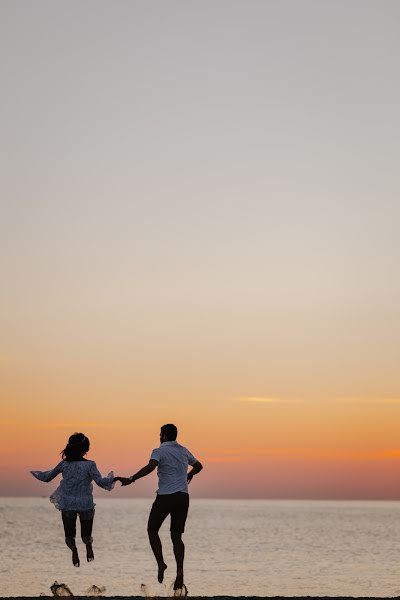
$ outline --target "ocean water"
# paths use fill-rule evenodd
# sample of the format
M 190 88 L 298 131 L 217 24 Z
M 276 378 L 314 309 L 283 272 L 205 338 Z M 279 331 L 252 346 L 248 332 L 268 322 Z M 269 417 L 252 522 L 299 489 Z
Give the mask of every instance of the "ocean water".
M 191 596 L 229 595 L 290 596 L 400 596 L 400 502 L 217 500 L 192 499 L 184 540 L 186 546 L 185 581 Z M 156 565 L 147 540 L 146 525 L 152 499 L 97 499 L 94 533 L 95 562 L 86 563 L 83 543 L 78 540 L 81 562 L 79 570 L 70 563 L 70 552 L 65 545 L 60 515 L 46 498 L 0 498 L 1 555 L 0 568 L 0 596 L 26 596 L 51 595 L 50 586 L 56 581 L 67 584 L 75 595 L 83 595 L 93 586 L 106 588 L 103 595 L 172 596 L 171 588 L 174 578 L 174 560 L 167 521 L 161 531 L 168 567 L 164 585 L 157 584 Z

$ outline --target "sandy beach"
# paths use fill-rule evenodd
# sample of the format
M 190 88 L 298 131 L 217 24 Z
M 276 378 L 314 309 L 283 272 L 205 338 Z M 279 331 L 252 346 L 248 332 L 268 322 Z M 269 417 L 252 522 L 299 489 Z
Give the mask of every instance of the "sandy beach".
M 296 596 L 292 597 L 286 596 L 191 596 L 187 596 L 192 600 L 386 600 L 386 597 L 375 597 L 361 596 L 357 597 L 343 596 Z M 107 600 L 143 600 L 143 596 L 96 596 L 98 597 L 107 598 Z M 54 597 L 52 596 L 23 597 L 0 597 L 3 600 L 39 600 L 44 597 Z M 92 598 L 95 596 L 72 596 L 78 600 L 88 598 Z M 400 596 L 389 597 L 394 600 L 400 597 Z

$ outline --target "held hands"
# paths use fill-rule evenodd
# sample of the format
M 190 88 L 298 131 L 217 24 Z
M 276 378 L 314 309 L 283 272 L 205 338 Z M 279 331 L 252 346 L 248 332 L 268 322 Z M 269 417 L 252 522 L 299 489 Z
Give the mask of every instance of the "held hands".
M 121 486 L 126 486 L 132 484 L 134 481 L 132 479 L 124 477 L 122 477 L 120 478 L 121 484 Z
M 134 481 L 131 479 L 130 478 L 117 476 L 118 477 L 114 477 L 114 482 L 119 481 L 121 482 L 121 486 L 126 486 L 132 484 Z

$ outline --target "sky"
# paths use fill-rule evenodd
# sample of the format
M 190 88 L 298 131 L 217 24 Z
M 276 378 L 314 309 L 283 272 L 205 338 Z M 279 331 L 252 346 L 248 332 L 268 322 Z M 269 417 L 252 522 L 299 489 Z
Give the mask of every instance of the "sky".
M 0 75 L 1 79 L 0 310 L 0 495 L 48 495 L 56 485 L 35 481 L 28 471 L 54 467 L 70 433 L 82 430 L 91 440 L 90 455 L 102 472 L 130 475 L 147 463 L 151 450 L 159 444 L 159 426 L 172 421 L 179 427 L 179 439 L 205 466 L 190 488 L 196 498 L 289 498 L 398 499 L 400 495 L 400 279 L 399 275 L 400 3 L 389 0 L 304 0 L 104 1 L 2 0 L 0 7 Z M 113 490 L 113 498 L 152 496 L 157 486 L 155 474 L 127 488 Z

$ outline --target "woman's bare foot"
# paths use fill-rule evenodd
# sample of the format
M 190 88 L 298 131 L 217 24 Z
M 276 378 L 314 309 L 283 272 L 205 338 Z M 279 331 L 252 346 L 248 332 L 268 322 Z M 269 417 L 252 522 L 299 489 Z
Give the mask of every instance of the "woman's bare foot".
M 166 568 L 167 570 L 167 565 L 163 562 L 158 564 L 158 582 L 161 583 L 162 583 L 164 579 L 164 575 Z
M 182 589 L 184 585 L 183 580 L 183 571 L 178 571 L 177 574 L 176 579 L 174 583 L 173 590 Z
M 72 550 L 72 562 L 75 568 L 76 567 L 80 567 L 80 562 L 78 552 L 76 547 L 75 546 Z
M 91 562 L 94 560 L 94 556 L 93 549 L 91 543 L 87 544 L 86 545 L 87 562 Z

